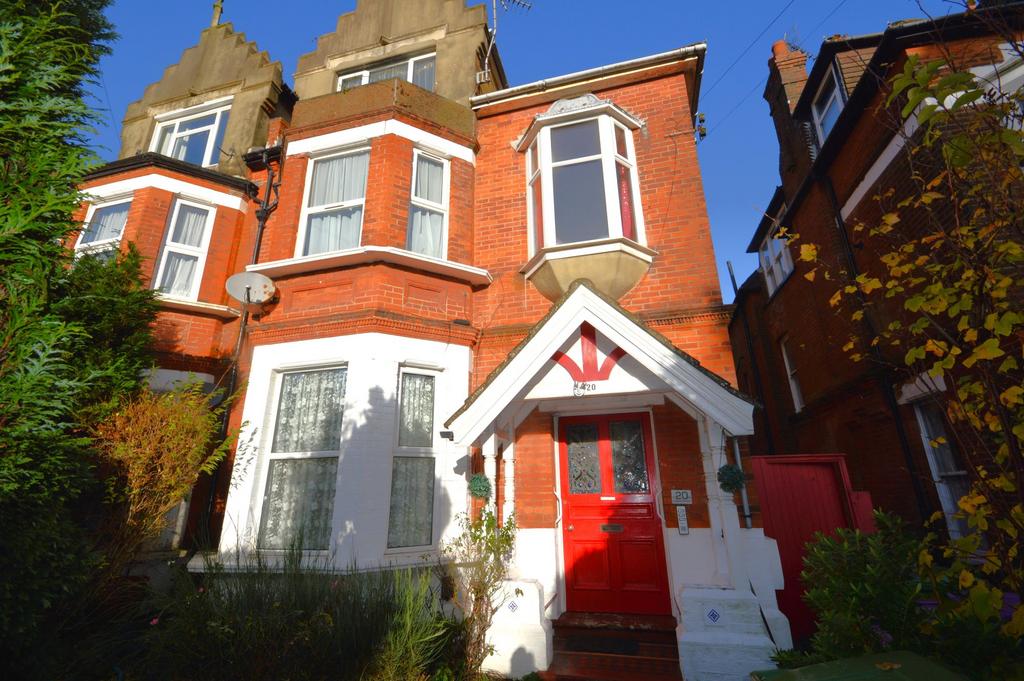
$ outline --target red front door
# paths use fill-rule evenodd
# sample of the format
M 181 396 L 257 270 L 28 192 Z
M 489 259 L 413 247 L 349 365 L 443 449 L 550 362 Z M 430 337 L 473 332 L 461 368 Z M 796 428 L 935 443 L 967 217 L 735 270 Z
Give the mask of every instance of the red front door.
M 596 416 L 562 418 L 559 423 L 562 511 L 567 607 L 571 611 L 646 614 L 671 614 L 662 525 L 656 512 L 653 485 L 654 465 L 650 421 L 647 414 L 617 414 Z

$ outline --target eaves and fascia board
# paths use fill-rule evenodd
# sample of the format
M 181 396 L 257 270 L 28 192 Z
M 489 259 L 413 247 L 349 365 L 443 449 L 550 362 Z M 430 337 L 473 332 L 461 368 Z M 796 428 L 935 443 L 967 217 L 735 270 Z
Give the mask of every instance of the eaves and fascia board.
M 1024 4 L 1008 8 L 1000 7 L 953 15 L 934 20 L 923 20 L 903 22 L 886 30 L 863 74 L 805 177 L 794 193 L 781 220 L 785 224 L 789 224 L 796 211 L 818 177 L 826 175 L 831 165 L 883 83 L 892 62 L 900 53 L 913 47 L 992 33 L 988 22 L 995 18 L 1009 22 L 1012 27 L 1019 30 L 1024 24 Z M 817 89 L 810 76 L 793 115 L 798 118 L 800 110 L 807 113 L 812 92 Z M 762 228 L 768 227 L 763 220 L 750 244 L 758 244 L 765 237 Z M 826 67 L 820 66 L 822 71 L 816 75 L 819 83 Z M 815 65 L 816 70 L 825 60 L 820 58 Z
M 665 52 L 536 81 L 522 85 L 495 91 L 470 98 L 470 105 L 478 113 L 486 107 L 496 104 L 569 87 L 590 81 L 594 81 L 648 69 L 675 62 L 696 59 L 693 91 L 690 94 L 690 103 L 691 119 L 697 115 L 700 87 L 707 45 L 703 41 Z
M 245 179 L 185 162 L 153 152 L 147 152 L 107 163 L 87 173 L 83 178 L 83 182 L 89 182 L 120 174 L 128 171 L 146 168 L 159 168 L 203 180 L 209 181 L 242 192 L 249 197 L 255 196 L 257 191 L 256 185 Z
M 747 247 L 746 253 L 757 253 L 765 237 L 776 223 L 776 217 L 785 200 L 785 195 L 782 186 L 777 186 L 761 219 L 750 243 Z

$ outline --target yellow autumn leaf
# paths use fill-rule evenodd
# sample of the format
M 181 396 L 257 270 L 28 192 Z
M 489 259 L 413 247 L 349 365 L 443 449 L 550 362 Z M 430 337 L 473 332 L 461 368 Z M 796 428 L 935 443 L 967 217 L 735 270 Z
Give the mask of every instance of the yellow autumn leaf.
M 1012 386 L 999 395 L 999 400 L 1006 406 L 1011 407 L 1022 403 L 1022 396 L 1024 396 L 1024 389 L 1020 386 Z
M 829 300 L 829 306 L 833 307 L 837 306 L 841 300 L 842 296 L 842 291 L 837 290 L 832 296 Z
M 1016 608 L 1012 617 L 1007 623 L 1003 625 L 1003 632 L 1009 636 L 1016 638 L 1024 637 L 1024 603 L 1020 603 Z
M 860 283 L 860 288 L 865 294 L 869 294 L 874 290 L 882 288 L 882 284 L 878 278 L 871 277 L 869 278 L 864 278 Z
M 800 251 L 799 260 L 807 262 L 816 262 L 818 250 L 816 245 L 812 244 L 802 244 L 800 247 Z
M 813 282 L 815 279 L 816 273 L 816 269 L 812 269 L 803 275 L 806 280 Z
M 965 569 L 961 571 L 959 577 L 959 585 L 961 589 L 967 589 L 971 587 L 974 583 L 975 579 L 972 573 L 971 573 Z

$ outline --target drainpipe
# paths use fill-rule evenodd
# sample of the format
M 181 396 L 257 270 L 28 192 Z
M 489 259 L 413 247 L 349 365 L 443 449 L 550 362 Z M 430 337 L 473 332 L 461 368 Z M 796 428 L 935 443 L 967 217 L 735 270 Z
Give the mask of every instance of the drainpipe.
M 917 507 L 922 521 L 927 520 L 930 514 L 930 505 L 927 500 L 913 456 L 909 438 L 901 416 L 895 390 L 885 371 L 881 367 L 882 357 L 878 347 L 871 345 L 869 350 L 878 368 L 871 372 L 880 383 L 884 400 L 894 422 L 900 447 L 909 473 Z M 815 171 L 815 178 L 824 188 L 832 210 L 836 228 L 839 235 L 843 253 L 853 280 L 859 275 L 859 270 L 848 231 L 834 187 L 829 176 Z M 864 314 L 863 323 L 871 338 L 877 337 L 877 330 L 870 314 Z M 863 295 L 858 291 L 858 298 L 864 303 Z
M 752 529 L 752 518 L 747 490 L 745 484 L 741 489 L 741 498 L 746 529 Z M 742 471 L 741 455 L 738 437 L 734 436 L 732 438 L 735 465 Z
M 254 246 L 249 264 L 256 264 L 259 254 L 262 236 L 268 219 L 278 205 L 280 181 L 275 175 L 270 156 L 275 156 L 280 164 L 281 146 L 270 149 L 264 148 L 258 160 L 254 159 L 250 167 L 258 163 L 255 168 L 265 167 L 267 171 L 267 178 L 263 195 L 256 213 L 257 219 L 257 227 Z M 248 298 L 243 306 L 238 334 L 232 356 L 224 395 L 229 398 L 237 388 L 239 360 L 249 320 Z M 210 476 L 209 496 L 199 524 L 200 535 L 205 542 L 210 540 L 210 524 L 216 496 L 216 489 L 223 461 L 215 467 Z M 221 419 L 219 441 L 226 439 L 229 428 L 230 409 L 225 409 Z

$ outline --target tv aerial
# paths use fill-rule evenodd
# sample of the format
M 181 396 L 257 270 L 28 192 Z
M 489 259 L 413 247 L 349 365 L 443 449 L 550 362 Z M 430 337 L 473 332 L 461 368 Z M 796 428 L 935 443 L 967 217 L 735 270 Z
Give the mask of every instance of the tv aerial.
M 481 85 L 491 81 L 490 63 L 491 55 L 494 49 L 497 31 L 498 17 L 497 11 L 499 3 L 503 10 L 507 12 L 514 8 L 519 8 L 527 11 L 532 9 L 532 3 L 527 0 L 492 0 L 492 13 L 491 11 L 492 23 L 487 48 L 483 61 L 482 70 L 476 73 L 476 84 Z
M 276 292 L 276 287 L 270 277 L 254 272 L 240 272 L 229 277 L 225 285 L 228 294 L 234 299 L 240 302 L 246 310 L 260 307 L 271 300 Z

